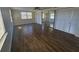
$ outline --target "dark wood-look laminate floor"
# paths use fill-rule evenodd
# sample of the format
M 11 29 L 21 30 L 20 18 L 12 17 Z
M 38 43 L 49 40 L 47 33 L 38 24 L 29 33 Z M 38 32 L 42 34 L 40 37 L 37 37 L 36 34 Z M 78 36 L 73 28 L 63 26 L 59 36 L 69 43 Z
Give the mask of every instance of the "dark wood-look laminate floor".
M 49 27 L 44 26 L 36 24 L 29 24 L 27 25 L 15 26 L 13 39 L 12 46 L 12 52 L 52 52 L 50 51 L 54 52 L 52 51 L 57 52 L 57 51 L 61 52 L 66 51 L 64 52 L 69 52 L 72 51 L 70 52 L 74 51 L 72 52 L 79 51 L 79 38 L 75 37 L 75 36 L 61 31 L 54 29 L 53 32 L 50 28 L 49 30 Z

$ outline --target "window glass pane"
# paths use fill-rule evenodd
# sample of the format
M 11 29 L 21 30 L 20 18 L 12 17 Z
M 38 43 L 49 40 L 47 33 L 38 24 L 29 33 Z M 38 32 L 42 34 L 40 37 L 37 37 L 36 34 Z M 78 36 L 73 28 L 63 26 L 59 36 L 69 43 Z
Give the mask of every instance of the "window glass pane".
M 27 12 L 27 17 L 28 19 L 32 19 L 32 12 Z
M 21 19 L 27 19 L 26 12 L 21 12 Z
M 21 12 L 21 19 L 32 19 L 32 12 Z
M 44 20 L 45 16 L 44 13 L 42 13 L 42 17 Z
M 50 19 L 54 19 L 54 12 L 52 13 L 50 13 Z

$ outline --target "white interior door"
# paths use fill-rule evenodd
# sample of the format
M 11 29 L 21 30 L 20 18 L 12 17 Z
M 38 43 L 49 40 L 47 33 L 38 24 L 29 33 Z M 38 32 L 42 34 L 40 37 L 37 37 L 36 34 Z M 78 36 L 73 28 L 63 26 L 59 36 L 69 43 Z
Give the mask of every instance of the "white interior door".
M 2 16 L 1 11 L 0 9 L 0 40 L 5 32 L 5 29 Z

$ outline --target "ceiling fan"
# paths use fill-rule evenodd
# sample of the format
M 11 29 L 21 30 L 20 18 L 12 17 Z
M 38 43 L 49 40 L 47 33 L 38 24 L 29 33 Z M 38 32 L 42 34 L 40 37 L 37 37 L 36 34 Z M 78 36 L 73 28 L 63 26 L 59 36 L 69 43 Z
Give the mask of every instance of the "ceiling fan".
M 39 7 L 35 7 L 34 10 L 41 10 L 41 8 Z
M 48 10 L 52 9 L 52 7 L 35 7 L 34 10 Z M 53 9 L 56 9 L 56 7 L 53 7 Z

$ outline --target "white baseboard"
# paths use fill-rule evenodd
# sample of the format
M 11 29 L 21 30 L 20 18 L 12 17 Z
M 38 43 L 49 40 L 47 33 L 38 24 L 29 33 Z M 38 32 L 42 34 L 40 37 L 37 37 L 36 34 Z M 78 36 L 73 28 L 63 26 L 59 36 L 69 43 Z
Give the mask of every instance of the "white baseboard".
M 79 35 L 77 35 L 75 34 L 76 37 L 79 37 Z

